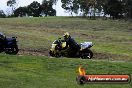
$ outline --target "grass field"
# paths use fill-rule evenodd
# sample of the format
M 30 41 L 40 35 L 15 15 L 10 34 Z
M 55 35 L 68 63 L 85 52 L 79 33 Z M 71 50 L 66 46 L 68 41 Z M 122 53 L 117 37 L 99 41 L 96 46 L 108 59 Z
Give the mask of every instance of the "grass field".
M 132 75 L 132 63 L 130 62 L 124 63 L 126 62 L 112 62 L 104 61 L 84 60 L 76 59 L 64 58 L 60 58 L 58 59 L 54 58 L 50 58 L 38 56 L 16 56 L 0 55 L 1 56 L 0 63 L 0 88 L 131 88 L 132 84 L 132 83 L 128 84 L 93 84 L 79 85 L 77 84 L 75 79 L 78 74 L 78 66 L 81 64 L 86 69 L 87 73 L 92 74 L 128 74 L 128 73 Z
M 19 55 L 13 56 L 2 54 L 0 56 L 0 88 L 81 88 L 131 88 L 132 83 L 128 84 L 90 84 L 82 86 L 76 84 L 75 79 L 78 73 L 77 72 L 78 67 L 81 63 L 86 69 L 87 73 L 92 74 L 130 74 L 132 77 L 132 23 L 123 21 L 113 20 L 100 20 L 102 19 L 94 20 L 90 20 L 81 18 L 59 17 L 49 17 L 45 18 L 10 18 L 0 19 L 0 31 L 5 33 L 8 36 L 18 36 L 18 42 L 20 50 Z M 63 33 L 68 31 L 79 43 L 86 41 L 93 41 L 94 45 L 91 50 L 94 52 L 94 58 L 91 60 L 82 60 L 78 58 L 74 59 L 70 58 L 51 58 L 47 57 L 51 44 L 54 40 L 63 35 Z
M 46 18 L 12 18 L 0 19 L 0 31 L 4 32 L 6 35 L 11 36 L 16 36 L 18 37 L 19 45 L 20 48 L 25 50 L 26 51 L 32 51 L 34 50 L 39 51 L 46 54 L 47 56 L 47 53 L 50 47 L 52 42 L 59 37 L 60 37 L 64 34 L 63 33 L 68 31 L 78 42 L 91 41 L 94 43 L 94 47 L 92 48 L 95 54 L 95 59 L 108 59 L 108 58 L 112 60 L 124 60 L 131 61 L 132 55 L 132 23 L 127 22 L 123 21 L 109 20 L 91 20 L 79 18 L 57 17 L 50 17 Z

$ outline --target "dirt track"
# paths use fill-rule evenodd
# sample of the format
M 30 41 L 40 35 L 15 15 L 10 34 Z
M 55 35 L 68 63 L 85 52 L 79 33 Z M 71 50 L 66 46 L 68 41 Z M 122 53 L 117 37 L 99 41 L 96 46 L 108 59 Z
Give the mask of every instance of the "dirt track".
M 44 50 L 43 51 L 41 50 L 37 50 L 25 49 L 20 49 L 18 54 L 21 55 L 29 55 L 42 56 L 48 56 L 48 51 Z
M 97 60 L 97 59 L 100 60 L 100 59 L 105 60 L 123 60 L 127 61 L 131 59 L 131 57 L 122 55 L 111 54 L 107 53 L 101 53 L 94 51 L 93 52 L 94 56 L 92 57 Z M 49 56 L 48 52 L 50 51 L 46 50 L 39 50 L 25 49 L 20 49 L 19 53 L 17 54 L 22 55 L 28 55 L 41 56 Z

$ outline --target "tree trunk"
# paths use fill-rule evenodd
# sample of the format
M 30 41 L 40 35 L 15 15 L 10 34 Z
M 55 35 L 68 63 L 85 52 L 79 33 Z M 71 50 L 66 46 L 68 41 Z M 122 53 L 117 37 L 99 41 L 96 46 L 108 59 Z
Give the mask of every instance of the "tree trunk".
M 95 18 L 96 14 L 95 16 L 96 11 L 95 4 L 94 7 L 94 16 L 93 16 L 95 20 Z

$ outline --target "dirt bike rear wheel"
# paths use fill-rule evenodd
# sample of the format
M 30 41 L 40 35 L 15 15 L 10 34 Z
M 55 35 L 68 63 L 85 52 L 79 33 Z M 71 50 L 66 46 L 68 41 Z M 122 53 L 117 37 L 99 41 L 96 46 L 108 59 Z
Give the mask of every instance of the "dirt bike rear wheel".
M 6 54 L 10 54 L 15 55 L 19 52 L 18 46 L 14 46 L 16 47 L 12 47 L 11 49 L 7 49 L 5 52 Z
M 93 57 L 93 53 L 90 49 L 86 49 L 88 50 L 83 51 L 81 55 L 81 58 L 84 59 L 91 59 Z

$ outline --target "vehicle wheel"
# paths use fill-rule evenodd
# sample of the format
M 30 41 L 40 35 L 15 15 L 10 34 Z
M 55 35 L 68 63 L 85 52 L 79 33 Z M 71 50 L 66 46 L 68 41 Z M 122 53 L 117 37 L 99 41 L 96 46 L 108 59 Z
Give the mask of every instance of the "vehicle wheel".
M 0 47 L 0 53 L 4 51 L 3 48 Z
M 93 52 L 89 49 L 85 50 L 87 51 L 82 52 L 81 57 L 83 59 L 91 59 L 93 56 Z
M 7 54 L 9 54 L 16 55 L 19 51 L 18 46 L 14 47 L 10 49 L 8 49 L 4 52 Z
M 62 56 L 58 53 L 56 53 L 55 56 L 57 58 L 61 57 Z
M 58 57 L 62 57 L 61 56 L 59 53 L 55 53 L 55 55 L 51 50 L 49 53 L 50 56 L 58 58 Z
M 51 50 L 50 49 L 49 54 L 50 56 L 54 57 L 55 56 Z
M 4 50 L 0 49 L 0 53 L 4 52 L 2 51 Z
M 0 53 L 4 51 L 3 45 L 0 43 Z

